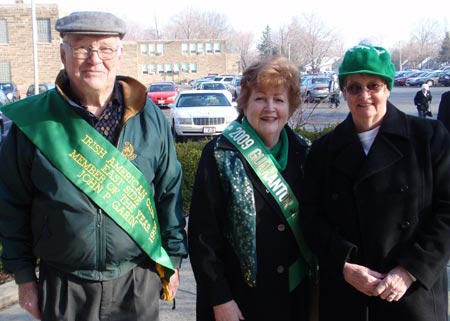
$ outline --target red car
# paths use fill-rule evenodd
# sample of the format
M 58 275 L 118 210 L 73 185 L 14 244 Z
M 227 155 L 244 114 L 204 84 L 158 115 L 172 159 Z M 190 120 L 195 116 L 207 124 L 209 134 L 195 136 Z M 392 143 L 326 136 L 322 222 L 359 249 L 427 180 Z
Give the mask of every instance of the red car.
M 150 98 L 157 106 L 162 107 L 166 107 L 170 104 L 174 102 L 178 94 L 178 89 L 173 82 L 156 82 L 151 84 L 148 88 L 147 93 L 148 98 Z

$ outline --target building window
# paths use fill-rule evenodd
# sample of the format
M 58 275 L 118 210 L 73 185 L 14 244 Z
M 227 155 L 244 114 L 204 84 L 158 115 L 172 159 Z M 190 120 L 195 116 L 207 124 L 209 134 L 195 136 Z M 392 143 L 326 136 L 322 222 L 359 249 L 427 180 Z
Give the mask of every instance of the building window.
M 4 82 L 8 82 L 11 81 L 11 75 L 10 62 L 8 61 L 1 61 L 0 59 L 0 81 Z
M 187 55 L 188 53 L 188 44 L 184 43 L 182 44 L 181 45 L 181 52 L 183 55 Z
M 38 43 L 51 43 L 51 31 L 50 20 L 48 19 L 37 19 L 36 24 L 37 22 L 37 25 Z
M 189 50 L 190 54 L 196 54 L 196 45 L 195 43 L 191 43 L 190 45 L 189 43 Z
M 164 52 L 164 45 L 162 44 L 157 44 L 156 47 L 156 55 L 162 55 Z
M 140 51 L 141 55 L 148 55 L 148 45 L 146 44 L 140 44 Z
M 190 72 L 193 73 L 197 73 L 197 64 L 195 63 L 191 63 L 190 66 Z
M 157 70 L 158 74 L 164 74 L 164 64 L 158 64 L 157 66 Z
M 173 72 L 173 68 L 172 64 L 165 64 L 165 70 L 167 74 L 172 74 Z
M 150 64 L 149 67 L 149 74 L 154 75 L 156 74 L 156 65 L 154 64 Z
M 6 20 L 4 19 L 0 19 L 0 44 L 7 44 L 8 42 L 8 25 Z
M 187 63 L 183 63 L 182 66 L 182 72 L 184 73 L 188 73 L 189 71 L 189 64 Z
M 204 43 L 198 43 L 197 46 L 197 54 L 203 54 L 204 52 Z
M 206 43 L 206 53 L 213 53 L 213 47 L 211 43 Z
M 151 43 L 147 46 L 149 46 L 149 54 L 152 55 L 156 55 L 156 44 L 152 43 Z
M 221 44 L 219 43 L 214 43 L 214 53 L 220 53 L 221 51 Z
M 173 70 L 175 74 L 179 74 L 181 66 L 179 65 L 181 64 L 174 64 L 173 66 Z
M 149 73 L 148 69 L 148 65 L 144 64 L 142 66 L 142 74 L 147 74 Z

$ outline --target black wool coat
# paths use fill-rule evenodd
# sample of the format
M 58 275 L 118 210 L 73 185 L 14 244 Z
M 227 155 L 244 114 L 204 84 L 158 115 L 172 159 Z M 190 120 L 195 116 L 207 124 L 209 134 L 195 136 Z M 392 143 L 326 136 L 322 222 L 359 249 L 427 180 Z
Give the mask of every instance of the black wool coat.
M 197 301 L 196 312 L 198 321 L 214 321 L 213 306 L 235 299 L 246 321 L 300 321 L 307 320 L 308 308 L 308 279 L 304 280 L 293 292 L 289 293 L 288 268 L 300 254 L 292 232 L 278 205 L 240 154 L 240 158 L 253 185 L 256 210 L 256 238 L 258 273 L 255 287 L 250 287 L 244 281 L 237 256 L 224 235 L 224 229 L 229 219 L 227 208 L 229 197 L 223 188 L 214 156 L 214 148 L 217 142 L 217 138 L 206 145 L 199 164 L 191 203 L 188 228 L 190 258 L 197 285 Z M 287 126 L 289 149 L 287 168 L 281 173 L 298 199 L 303 179 L 303 165 L 309 146 L 292 131 Z M 218 145 L 220 149 L 236 150 L 233 145 L 221 136 Z
M 448 92 L 443 93 L 440 100 L 437 118 L 439 120 L 444 124 L 449 132 L 450 134 L 450 91 L 446 91 Z
M 355 129 L 351 114 L 330 133 L 314 141 L 305 166 L 305 190 L 302 200 L 304 211 L 303 228 L 307 241 L 319 257 L 320 271 L 320 321 L 344 321 L 447 321 L 447 281 L 446 264 L 450 257 L 450 138 L 444 126 L 439 121 L 407 115 L 388 103 L 387 111 L 374 143 L 366 157 Z M 400 301 L 390 303 L 379 298 L 366 296 L 349 285 L 343 278 L 343 268 L 345 261 L 361 265 L 384 274 L 400 264 L 417 278 Z
M 418 90 L 420 91 L 417 91 L 415 96 L 414 99 L 414 103 L 416 106 L 418 110 L 422 110 L 426 111 L 429 110 L 430 104 L 432 100 L 432 96 L 430 92 L 431 91 L 427 91 L 425 95 L 422 91 L 423 90 Z

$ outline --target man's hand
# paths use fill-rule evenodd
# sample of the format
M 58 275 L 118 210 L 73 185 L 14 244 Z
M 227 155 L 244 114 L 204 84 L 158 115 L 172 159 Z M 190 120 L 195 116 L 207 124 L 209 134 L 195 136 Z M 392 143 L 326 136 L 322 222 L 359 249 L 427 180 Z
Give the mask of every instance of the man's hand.
M 374 292 L 374 295 L 378 296 L 382 299 L 391 302 L 400 300 L 411 285 L 413 281 L 410 274 L 401 266 L 397 266 L 397 267 L 391 270 L 383 280 L 383 281 L 379 283 Z
M 382 280 L 384 275 L 368 268 L 357 264 L 345 263 L 343 271 L 344 279 L 357 290 L 368 296 L 377 295 L 373 293 L 377 287 Z
M 18 288 L 19 296 L 19 303 L 20 307 L 24 309 L 32 315 L 35 319 L 41 320 L 41 315 L 38 303 L 38 285 L 36 281 L 22 284 L 19 284 Z
M 177 291 L 179 287 L 180 279 L 179 273 L 179 269 L 175 269 L 175 270 L 174 274 L 170 277 L 169 288 L 172 299 L 176 297 Z
M 238 306 L 234 300 L 232 300 L 222 304 L 213 307 L 215 319 L 215 321 L 235 321 L 244 320 L 244 318 Z

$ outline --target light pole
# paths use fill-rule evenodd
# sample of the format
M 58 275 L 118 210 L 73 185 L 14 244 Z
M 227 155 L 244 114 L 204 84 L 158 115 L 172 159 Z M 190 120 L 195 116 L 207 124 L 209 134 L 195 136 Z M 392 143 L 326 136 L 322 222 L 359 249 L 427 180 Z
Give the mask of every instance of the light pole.
M 288 42 L 288 59 L 290 62 L 291 58 L 291 42 Z
M 34 93 L 35 95 L 39 93 L 39 88 L 38 81 L 39 83 L 38 70 L 38 62 L 37 43 L 38 39 L 36 38 L 38 37 L 37 33 L 36 12 L 34 1 L 35 0 L 31 0 L 32 18 L 32 29 L 33 47 L 34 69 Z

